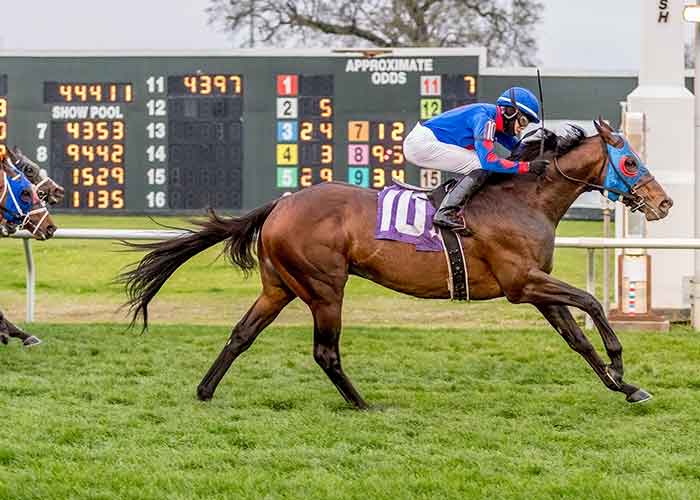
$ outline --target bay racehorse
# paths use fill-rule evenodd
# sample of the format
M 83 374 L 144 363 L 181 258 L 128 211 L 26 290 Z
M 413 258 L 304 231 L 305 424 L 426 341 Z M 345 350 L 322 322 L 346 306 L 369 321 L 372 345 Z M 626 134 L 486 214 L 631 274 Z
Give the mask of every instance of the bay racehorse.
M 252 344 L 260 332 L 297 296 L 309 306 L 314 320 L 313 357 L 349 403 L 360 409 L 368 406 L 342 369 L 339 345 L 344 287 L 351 273 L 416 298 L 449 299 L 447 263 L 441 253 L 417 252 L 412 245 L 374 239 L 377 206 L 377 191 L 340 183 L 320 184 L 270 202 L 239 218 L 223 218 L 211 211 L 208 220 L 198 222 L 199 228 L 175 240 L 131 246 L 151 251 L 134 267 L 119 276 L 126 286 L 133 324 L 141 314 L 147 329 L 149 303 L 176 269 L 194 255 L 223 240 L 230 261 L 247 272 L 257 265 L 252 248 L 256 246 L 262 284 L 260 296 L 236 325 L 218 358 L 200 383 L 197 393 L 200 400 L 209 400 L 233 361 Z M 556 226 L 570 206 L 584 191 L 605 189 L 654 220 L 665 217 L 673 203 L 622 136 L 600 121 L 594 123 L 600 135 L 588 137 L 578 128 L 561 137 L 546 131 L 545 156 L 552 160 L 544 175 L 494 176 L 466 207 L 466 219 L 475 234 L 461 240 L 468 259 L 469 295 L 475 301 L 505 296 L 512 303 L 533 303 L 573 350 L 581 354 L 609 390 L 622 392 L 630 403 L 650 399 L 649 393 L 623 380 L 622 346 L 605 316 L 602 306 L 593 296 L 551 276 Z M 607 366 L 575 321 L 567 306 L 577 307 L 591 316 L 603 340 L 610 362 Z M 531 160 L 539 154 L 539 141 L 532 141 L 519 150 L 518 159 Z
M 46 240 L 52 237 L 56 229 L 55 225 L 43 200 L 59 202 L 63 195 L 63 189 L 51 180 L 42 182 L 44 177 L 37 166 L 17 150 L 13 152 L 8 149 L 7 156 L 0 156 L 0 224 L 5 230 L 5 236 L 19 229 L 26 229 L 38 240 Z M 19 338 L 26 347 L 42 343 L 38 338 L 23 331 L 7 319 L 0 310 L 0 341 L 6 345 L 10 337 Z M 28 172 L 34 181 L 42 184 L 38 190 L 32 183 L 24 172 Z

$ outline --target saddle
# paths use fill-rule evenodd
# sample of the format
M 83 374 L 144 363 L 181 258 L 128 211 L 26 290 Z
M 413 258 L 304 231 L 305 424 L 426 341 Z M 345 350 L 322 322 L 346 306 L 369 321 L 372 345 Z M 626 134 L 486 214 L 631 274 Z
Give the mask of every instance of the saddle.
M 469 300 L 468 275 L 467 263 L 462 244 L 461 237 L 453 231 L 443 228 L 439 228 L 443 243 L 449 272 L 448 286 L 452 300 Z M 453 179 L 448 180 L 434 188 L 424 188 L 405 183 L 393 178 L 394 184 L 403 189 L 424 193 L 435 209 L 438 209 L 442 201 L 449 191 L 457 184 L 457 180 Z

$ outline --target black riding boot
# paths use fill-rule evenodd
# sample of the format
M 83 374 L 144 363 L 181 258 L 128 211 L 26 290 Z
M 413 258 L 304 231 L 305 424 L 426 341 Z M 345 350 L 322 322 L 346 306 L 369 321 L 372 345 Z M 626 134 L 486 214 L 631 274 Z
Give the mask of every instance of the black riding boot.
M 459 231 L 465 236 L 469 236 L 471 232 L 466 226 L 464 220 L 459 214 L 460 210 L 468 201 L 483 185 L 490 173 L 480 168 L 465 175 L 448 193 L 441 204 L 433 219 L 434 225 L 452 230 Z

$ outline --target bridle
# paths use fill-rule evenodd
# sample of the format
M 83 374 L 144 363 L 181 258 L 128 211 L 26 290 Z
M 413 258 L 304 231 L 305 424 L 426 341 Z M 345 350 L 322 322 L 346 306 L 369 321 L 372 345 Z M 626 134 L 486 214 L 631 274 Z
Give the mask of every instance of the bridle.
M 8 156 L 6 159 L 10 166 L 25 173 L 26 175 L 28 169 L 36 168 L 39 172 L 39 167 L 30 163 L 30 165 L 27 165 L 27 161 L 21 157 L 21 152 L 17 160 L 16 165 Z M 43 179 L 33 185 L 37 188 L 37 193 L 40 199 L 45 202 L 49 202 L 49 198 L 50 194 L 49 191 L 40 192 L 39 188 L 46 183 L 52 183 L 55 185 L 57 185 L 55 181 L 49 176 L 45 175 Z M 37 173 L 37 177 L 41 177 L 41 173 Z
M 628 190 L 628 192 L 623 191 L 584 180 L 575 178 L 563 172 L 559 165 L 556 150 L 553 161 L 556 171 L 563 177 L 569 181 L 585 185 L 590 190 L 595 190 L 601 192 L 605 197 L 605 192 L 609 192 L 617 195 L 622 198 L 624 204 L 629 207 L 632 212 L 646 208 L 653 212 L 655 215 L 660 216 L 655 208 L 647 203 L 647 201 L 637 193 L 639 189 L 645 186 L 654 180 L 654 176 L 649 174 L 644 178 L 643 182 L 638 182 L 633 185 L 628 182 L 620 171 L 617 165 L 612 162 L 607 148 L 607 144 L 601 135 L 600 137 L 604 156 L 604 162 L 601 171 L 604 171 L 606 166 L 610 165 Z
M 39 221 L 33 224 L 35 229 L 30 234 L 35 235 L 46 218 L 49 214 L 48 210 L 42 201 L 41 207 L 25 212 L 17 200 L 13 192 L 9 187 L 9 181 L 7 173 L 3 170 L 3 188 L 0 198 L 0 210 L 3 214 L 3 218 L 9 222 L 18 215 L 23 218 L 22 222 L 16 227 L 20 230 L 24 229 L 27 224 L 31 221 L 31 217 L 39 214 L 43 214 Z M 15 208 L 14 212 L 5 207 L 8 196 Z M 17 175 L 11 178 L 13 181 L 19 179 L 22 174 L 18 172 Z M 7 217 L 9 214 L 10 218 Z

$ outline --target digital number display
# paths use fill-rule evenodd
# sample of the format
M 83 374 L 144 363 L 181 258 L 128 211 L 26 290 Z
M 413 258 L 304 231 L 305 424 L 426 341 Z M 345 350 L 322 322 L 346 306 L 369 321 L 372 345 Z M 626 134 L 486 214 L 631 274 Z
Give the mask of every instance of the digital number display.
M 47 103 L 118 103 L 130 103 L 134 101 L 133 85 L 129 83 L 106 82 L 100 83 L 78 83 L 56 82 L 44 82 L 44 102 Z
M 243 123 L 243 77 L 233 74 L 196 74 L 168 76 L 167 105 L 167 160 L 155 158 L 156 170 L 148 169 L 148 184 L 159 185 L 157 177 L 159 171 L 163 172 L 161 177 L 167 177 L 167 206 L 172 209 L 200 209 L 210 207 L 240 208 L 242 203 Z M 154 191 L 147 195 L 147 203 L 155 208 L 162 208 L 165 204 L 165 191 Z
M 335 156 L 334 145 L 333 75 L 312 75 L 280 74 L 276 78 L 277 99 L 276 103 L 277 117 L 276 129 L 277 137 L 276 153 L 277 175 L 276 182 L 277 188 L 287 191 L 306 187 L 319 183 L 333 180 Z
M 8 76 L 5 74 L 0 74 L 0 154 L 4 156 L 6 152 L 6 143 L 8 135 L 8 103 L 7 99 L 8 93 Z
M 102 144 L 90 144 L 66 143 L 62 151 L 55 148 L 54 153 L 59 153 L 57 160 L 63 163 L 67 162 L 80 163 L 87 162 L 92 163 L 96 161 L 103 162 L 109 162 L 117 164 L 123 164 L 125 148 L 123 144 L 116 143 Z
M 67 208 L 95 210 L 125 210 L 127 128 L 125 120 L 126 110 L 123 104 L 134 102 L 133 83 L 99 82 L 79 83 L 52 81 L 44 84 L 45 102 L 53 105 L 50 126 L 50 160 L 53 175 L 66 189 L 65 204 Z M 39 123 L 39 139 L 43 139 L 46 133 Z M 41 150 L 45 146 L 39 146 L 37 160 L 42 161 Z
M 376 121 L 354 120 L 348 122 L 348 182 L 365 187 L 382 188 L 392 183 L 392 179 L 405 180 L 405 168 L 406 164 L 403 152 L 403 143 L 406 133 L 406 124 L 402 121 Z
M 105 142 L 112 141 L 120 141 L 124 139 L 126 131 L 126 126 L 124 121 L 120 120 L 109 121 L 103 120 L 98 121 L 90 120 L 82 120 L 78 121 L 54 122 L 52 125 L 51 136 L 57 141 Z
M 223 74 L 197 74 L 193 75 L 176 76 L 168 78 L 168 96 L 240 96 L 243 92 L 243 81 L 241 75 Z

